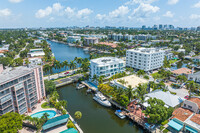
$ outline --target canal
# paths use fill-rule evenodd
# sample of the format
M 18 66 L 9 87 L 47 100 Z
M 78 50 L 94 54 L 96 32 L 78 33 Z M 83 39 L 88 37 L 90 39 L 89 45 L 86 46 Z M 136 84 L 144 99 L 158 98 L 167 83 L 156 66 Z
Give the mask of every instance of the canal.
M 77 111 L 81 111 L 83 115 L 81 119 L 77 121 L 80 126 L 85 133 L 141 133 L 144 131 L 140 128 L 134 123 L 126 119 L 122 120 L 119 118 L 113 113 L 116 111 L 110 108 L 106 108 L 102 106 L 95 102 L 92 98 L 93 96 L 90 94 L 86 95 L 86 90 L 84 89 L 80 90 L 76 90 L 75 85 L 71 84 L 63 87 L 58 88 L 58 92 L 60 96 L 60 100 L 65 100 L 68 102 L 67 107 L 67 109 L 74 118 L 74 113 Z M 83 49 L 74 47 L 71 47 L 64 44 L 48 41 L 51 45 L 52 52 L 54 53 L 56 59 L 60 61 L 68 60 L 68 63 L 76 57 L 88 58 L 89 56 L 90 55 L 84 53 Z

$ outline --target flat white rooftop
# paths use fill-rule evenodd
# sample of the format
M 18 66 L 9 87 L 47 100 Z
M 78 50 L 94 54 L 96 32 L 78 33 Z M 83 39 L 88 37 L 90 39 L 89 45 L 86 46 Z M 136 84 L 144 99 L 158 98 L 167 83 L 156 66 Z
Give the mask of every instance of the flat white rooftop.
M 128 76 L 121 78 L 115 80 L 115 82 L 121 85 L 122 85 L 119 81 L 119 80 L 123 80 L 127 83 L 124 85 L 122 86 L 125 86 L 127 89 L 130 84 L 132 88 L 134 88 L 138 86 L 139 84 L 148 83 L 148 80 L 141 78 L 135 75 L 131 75 L 129 76 Z
M 166 51 L 155 48 L 137 48 L 135 49 L 131 49 L 126 51 L 134 52 L 141 53 L 145 54 L 143 53 L 148 54 L 149 54 L 161 52 L 165 52 Z
M 102 58 L 93 59 L 92 58 L 91 63 L 96 63 L 96 64 L 104 66 L 110 64 L 119 63 L 123 63 L 125 62 L 121 59 L 114 57 L 100 57 Z

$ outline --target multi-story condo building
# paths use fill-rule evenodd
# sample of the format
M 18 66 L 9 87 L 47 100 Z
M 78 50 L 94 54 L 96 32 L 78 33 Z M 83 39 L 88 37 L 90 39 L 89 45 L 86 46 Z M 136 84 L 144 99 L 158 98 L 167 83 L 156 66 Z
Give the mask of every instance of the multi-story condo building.
M 84 38 L 85 42 L 85 45 L 93 44 L 97 44 L 99 41 L 99 39 L 95 37 L 86 37 L 88 38 Z
M 137 40 L 143 40 L 144 41 L 148 39 L 152 39 L 155 40 L 156 38 L 156 36 L 153 36 L 149 34 L 145 35 L 146 34 L 138 34 L 140 35 L 136 35 L 133 37 Z
M 69 43 L 75 43 L 81 41 L 81 37 L 79 36 L 68 36 L 67 41 Z
M 107 78 L 118 73 L 124 72 L 125 68 L 124 69 L 125 65 L 125 62 L 121 59 L 113 57 L 101 57 L 103 58 L 92 59 L 90 62 L 90 78 L 92 79 L 95 74 L 98 77 L 103 75 L 104 76 Z
M 140 69 L 145 71 L 149 71 L 160 68 L 163 64 L 164 59 L 165 51 L 154 48 L 136 48 L 138 49 L 133 49 L 127 50 L 126 55 L 126 66 L 135 68 L 136 69 Z
M 110 34 L 108 35 L 108 39 L 116 41 L 120 41 L 121 39 L 121 41 L 130 40 L 132 41 L 133 39 L 133 35 L 127 35 L 129 34 L 124 35 L 120 34 L 117 34 L 113 33 L 115 34 Z
M 46 94 L 45 93 L 45 88 L 43 78 L 43 73 L 42 66 L 29 67 L 24 67 L 8 68 L 4 70 L 2 65 L 0 65 L 0 115 L 2 115 L 8 112 L 16 112 L 20 114 L 23 114 L 27 112 L 31 112 L 36 106 L 37 103 L 42 101 Z

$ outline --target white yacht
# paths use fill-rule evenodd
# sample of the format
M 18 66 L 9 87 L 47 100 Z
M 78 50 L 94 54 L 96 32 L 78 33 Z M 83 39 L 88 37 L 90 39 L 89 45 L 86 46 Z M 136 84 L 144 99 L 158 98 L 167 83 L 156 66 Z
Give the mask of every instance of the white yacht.
M 86 86 L 84 84 L 80 84 L 76 86 L 78 87 L 77 88 L 78 90 L 84 88 Z
M 116 110 L 115 113 L 120 119 L 124 119 L 126 117 L 122 112 L 121 110 Z
M 98 92 L 97 92 L 93 98 L 93 99 L 99 103 L 104 106 L 109 107 L 111 106 L 111 104 L 102 93 Z

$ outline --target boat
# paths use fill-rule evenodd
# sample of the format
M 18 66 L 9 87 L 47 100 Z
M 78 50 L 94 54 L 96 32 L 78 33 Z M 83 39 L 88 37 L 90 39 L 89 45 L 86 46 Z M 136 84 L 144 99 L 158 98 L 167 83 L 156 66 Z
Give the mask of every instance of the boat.
M 102 105 L 106 107 L 111 107 L 111 104 L 102 93 L 98 92 L 97 92 L 93 98 L 93 99 Z
M 120 119 L 124 119 L 126 117 L 122 112 L 121 110 L 116 110 L 115 113 Z
M 83 51 L 85 52 L 89 52 L 89 48 L 84 48 Z
M 92 91 L 93 90 L 89 89 L 85 92 L 89 93 L 92 92 Z
M 86 86 L 84 84 L 80 84 L 76 86 L 78 87 L 77 88 L 78 90 L 84 88 Z
M 68 43 L 69 46 L 75 46 L 77 44 Z

